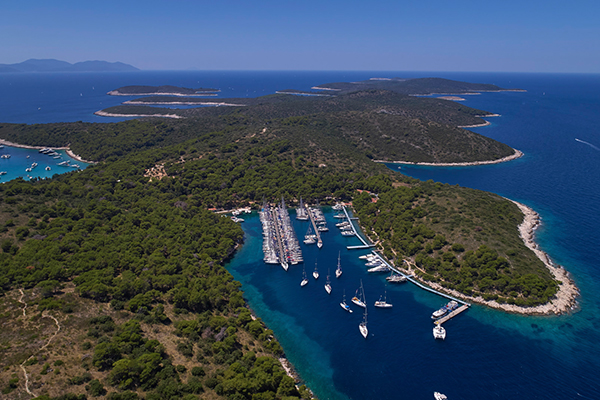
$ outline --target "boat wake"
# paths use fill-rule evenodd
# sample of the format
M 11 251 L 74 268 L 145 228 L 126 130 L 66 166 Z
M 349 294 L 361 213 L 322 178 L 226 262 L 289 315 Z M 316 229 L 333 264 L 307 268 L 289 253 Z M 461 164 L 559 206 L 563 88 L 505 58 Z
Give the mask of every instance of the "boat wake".
M 579 142 L 587 145 L 598 151 L 600 151 L 600 148 L 588 142 L 575 138 L 575 140 Z

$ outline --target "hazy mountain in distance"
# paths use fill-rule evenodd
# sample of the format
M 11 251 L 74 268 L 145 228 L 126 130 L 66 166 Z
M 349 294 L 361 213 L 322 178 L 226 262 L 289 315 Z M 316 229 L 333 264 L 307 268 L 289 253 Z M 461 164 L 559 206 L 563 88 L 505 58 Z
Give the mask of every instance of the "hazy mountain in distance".
M 0 64 L 0 73 L 15 72 L 103 72 L 115 72 L 138 71 L 139 69 L 131 65 L 119 62 L 91 61 L 78 62 L 74 64 L 54 59 L 30 59 L 20 63 L 10 64 Z

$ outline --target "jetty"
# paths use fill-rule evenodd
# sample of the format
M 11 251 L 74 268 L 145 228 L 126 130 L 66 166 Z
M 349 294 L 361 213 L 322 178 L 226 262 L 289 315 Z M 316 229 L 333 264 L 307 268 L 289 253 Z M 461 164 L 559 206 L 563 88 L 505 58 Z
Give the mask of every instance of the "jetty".
M 471 304 L 447 294 L 436 290 L 425 285 L 421 283 L 416 280 L 411 276 L 407 275 L 402 272 L 397 268 L 389 263 L 376 251 L 371 252 L 384 264 L 391 270 L 400 275 L 405 277 L 407 280 L 421 288 L 430 292 L 446 298 L 457 302 L 463 305 L 456 310 L 446 316 L 444 322 L 458 314 L 466 310 Z
M 315 216 L 314 214 L 315 210 L 314 210 L 309 207 L 307 211 L 308 211 L 308 215 L 313 227 L 315 233 L 317 238 L 317 245 L 319 249 L 321 248 L 323 244 L 322 241 L 321 237 L 320 232 L 317 225 Z
M 347 246 L 348 251 L 349 250 L 360 249 L 368 249 L 374 247 L 376 245 L 367 243 L 358 233 L 356 229 L 352 220 L 356 220 L 359 218 L 351 218 L 349 215 L 347 210 L 345 206 L 342 206 L 342 210 L 343 210 L 346 218 L 350 224 L 351 227 L 355 237 L 357 237 L 363 244 L 364 245 Z
M 466 310 L 470 307 L 464 303 L 462 306 L 451 312 L 445 316 L 433 322 L 437 325 L 440 325 Z

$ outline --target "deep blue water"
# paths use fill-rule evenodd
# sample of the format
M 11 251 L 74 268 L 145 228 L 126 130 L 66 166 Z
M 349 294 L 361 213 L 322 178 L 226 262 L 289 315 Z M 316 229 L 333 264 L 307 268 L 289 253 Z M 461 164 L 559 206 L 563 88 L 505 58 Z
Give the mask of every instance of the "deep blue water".
M 432 399 L 434 390 L 443 392 L 451 399 L 595 399 L 600 397 L 600 349 L 599 338 L 600 270 L 598 266 L 600 174 L 600 75 L 367 72 L 145 72 L 102 74 L 52 74 L 0 75 L 0 121 L 32 123 L 81 120 L 106 122 L 112 119 L 93 116 L 93 112 L 128 99 L 104 94 L 120 86 L 134 84 L 216 87 L 222 90 L 218 98 L 255 96 L 289 88 L 306 90 L 315 85 L 332 81 L 351 81 L 375 77 L 401 77 L 435 76 L 526 89 L 527 93 L 505 92 L 468 96 L 463 104 L 501 114 L 489 119 L 493 125 L 473 130 L 525 152 L 524 158 L 499 165 L 454 168 L 402 167 L 402 172 L 420 179 L 429 179 L 491 191 L 529 205 L 542 214 L 543 225 L 537 232 L 537 240 L 554 261 L 565 266 L 581 289 L 580 310 L 570 315 L 547 317 L 520 317 L 476 306 L 445 324 L 449 336 L 443 342 L 433 340 L 430 315 L 444 300 L 408 284 L 387 287 L 388 299 L 395 306 L 392 310 L 369 309 L 369 338 L 365 341 L 358 332 L 361 310 L 348 314 L 338 306 L 344 289 L 349 300 L 363 279 L 369 305 L 384 292 L 384 276 L 370 276 L 357 257 L 365 252 L 347 251 L 344 246 L 357 243 L 357 239 L 340 237 L 329 214 L 331 232 L 326 234 L 324 249 L 304 248 L 305 267 L 310 274 L 317 260 L 322 277 L 301 289 L 302 266 L 291 267 L 287 274 L 279 267 L 262 264 L 260 223 L 257 216 L 245 216 L 246 243 L 227 267 L 241 283 L 252 309 L 272 328 L 304 380 L 321 399 Z M 333 293 L 328 297 L 323 287 L 328 268 L 334 270 L 340 250 L 344 275 L 338 280 L 332 278 Z M 295 222 L 299 237 L 308 229 L 304 222 Z

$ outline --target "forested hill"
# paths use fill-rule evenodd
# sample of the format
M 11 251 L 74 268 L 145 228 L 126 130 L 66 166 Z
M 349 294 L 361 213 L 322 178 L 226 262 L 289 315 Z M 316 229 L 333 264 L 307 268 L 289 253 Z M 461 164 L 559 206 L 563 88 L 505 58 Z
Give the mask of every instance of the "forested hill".
M 318 85 L 313 89 L 324 89 L 328 92 L 344 92 L 374 89 L 381 89 L 388 90 L 403 94 L 412 95 L 443 94 L 467 94 L 484 91 L 519 90 L 517 89 L 504 89 L 492 84 L 471 83 L 440 78 L 419 78 L 411 79 L 393 78 L 389 79 L 376 78 L 358 82 L 337 82 Z

